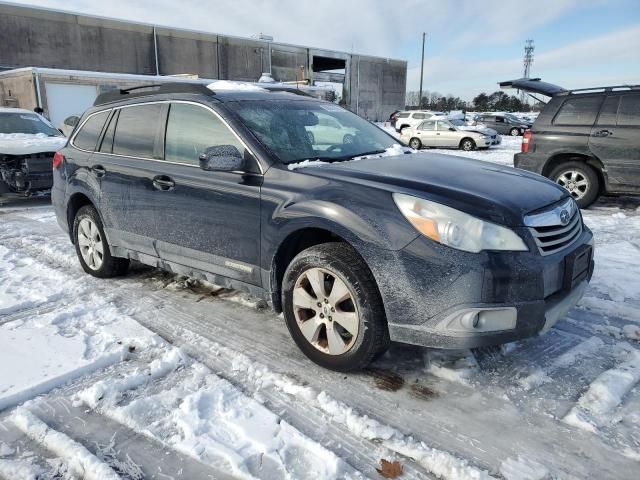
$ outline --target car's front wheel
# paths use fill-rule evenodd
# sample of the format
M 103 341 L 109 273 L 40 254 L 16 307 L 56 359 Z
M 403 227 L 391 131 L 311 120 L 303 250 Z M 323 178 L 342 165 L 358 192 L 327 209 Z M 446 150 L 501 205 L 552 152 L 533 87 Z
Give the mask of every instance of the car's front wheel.
M 382 301 L 372 274 L 360 256 L 346 243 L 328 243 L 311 247 L 298 254 L 289 265 L 283 279 L 282 297 L 285 321 L 292 337 L 304 354 L 316 363 L 326 368 L 339 371 L 349 371 L 363 368 L 388 348 L 389 336 Z
M 549 178 L 569 191 L 569 192 L 580 208 L 585 208 L 592 204 L 597 198 L 599 194 L 600 182 L 597 174 L 593 168 L 583 162 L 577 161 L 571 161 L 562 164 L 552 170 Z
M 510 130 L 510 135 L 513 136 L 519 136 L 520 134 L 520 129 L 515 127 Z
M 468 138 L 464 138 L 460 143 L 459 148 L 465 151 L 470 151 L 474 150 L 476 147 L 475 143 L 472 139 Z
M 415 137 L 410 140 L 409 144 L 411 148 L 417 150 L 421 149 L 422 145 L 421 141 L 419 138 L 415 138 Z
M 129 260 L 112 256 L 110 250 L 99 215 L 94 207 L 88 204 L 79 209 L 74 220 L 73 235 L 77 255 L 84 271 L 96 277 L 103 278 L 108 278 L 124 274 L 128 270 Z

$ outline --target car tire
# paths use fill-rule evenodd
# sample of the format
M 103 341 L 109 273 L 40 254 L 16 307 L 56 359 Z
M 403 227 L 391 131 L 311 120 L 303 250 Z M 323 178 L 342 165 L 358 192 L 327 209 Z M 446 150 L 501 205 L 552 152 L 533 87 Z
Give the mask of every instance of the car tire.
M 314 246 L 302 251 L 292 260 L 284 274 L 282 292 L 282 302 L 286 324 L 293 339 L 302 352 L 315 363 L 327 369 L 344 372 L 362 369 L 388 348 L 390 342 L 387 324 L 381 297 L 372 274 L 363 260 L 353 248 L 345 243 L 333 242 Z
M 514 127 L 514 128 L 511 129 L 509 133 L 511 137 L 512 136 L 519 136 L 520 134 L 520 129 Z
M 590 166 L 580 161 L 570 161 L 561 164 L 554 168 L 548 176 L 551 180 L 567 189 L 580 208 L 586 208 L 594 202 L 598 198 L 600 190 L 600 180 L 596 171 Z
M 106 238 L 101 220 L 95 208 L 90 205 L 86 205 L 79 209 L 75 217 L 73 227 L 73 238 L 78 258 L 83 269 L 86 273 L 99 278 L 109 278 L 125 274 L 129 266 L 129 259 L 120 258 L 112 256 L 109 245 Z
M 410 139 L 409 143 L 410 147 L 416 150 L 420 150 L 422 147 L 421 139 L 414 137 Z
M 472 151 L 476 149 L 476 145 L 474 141 L 470 138 L 466 138 L 462 139 L 459 145 L 459 149 L 466 151 Z

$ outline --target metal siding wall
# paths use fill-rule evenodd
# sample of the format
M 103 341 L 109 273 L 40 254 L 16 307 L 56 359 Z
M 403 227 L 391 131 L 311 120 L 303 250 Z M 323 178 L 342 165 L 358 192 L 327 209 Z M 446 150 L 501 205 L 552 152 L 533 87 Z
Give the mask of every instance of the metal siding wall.
M 167 29 L 157 28 L 157 39 L 159 71 L 160 75 L 191 74 L 196 74 L 204 78 L 219 78 L 218 65 L 218 37 L 214 35 L 188 35 L 187 33 L 177 32 Z
M 255 82 L 260 76 L 268 62 L 267 54 L 268 50 L 267 42 L 235 39 L 219 36 L 219 78 L 223 79 Z

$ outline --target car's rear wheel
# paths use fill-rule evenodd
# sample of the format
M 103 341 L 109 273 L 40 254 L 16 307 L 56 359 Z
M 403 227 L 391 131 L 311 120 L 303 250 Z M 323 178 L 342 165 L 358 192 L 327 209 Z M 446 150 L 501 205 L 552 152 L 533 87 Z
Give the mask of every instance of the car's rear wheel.
M 571 161 L 562 164 L 552 170 L 549 176 L 556 183 L 567 189 L 580 208 L 585 208 L 592 204 L 597 198 L 599 194 L 600 182 L 597 174 L 593 168 L 586 164 L 578 161 Z
M 464 138 L 460 143 L 460 144 L 459 148 L 465 151 L 471 151 L 475 149 L 476 148 L 476 144 L 473 140 L 469 138 Z
M 103 278 L 108 278 L 124 274 L 127 270 L 129 265 L 129 260 L 112 256 L 110 250 L 99 215 L 94 207 L 90 205 L 86 205 L 79 209 L 74 219 L 73 232 L 75 246 L 77 255 L 84 271 L 96 277 Z
M 422 148 L 422 144 L 420 139 L 415 137 L 410 140 L 409 144 L 412 149 L 418 150 Z
M 520 134 L 520 129 L 513 127 L 510 131 L 510 135 L 513 136 L 519 136 Z
M 360 256 L 346 243 L 327 243 L 308 248 L 297 255 L 288 266 L 283 279 L 282 297 L 285 320 L 291 336 L 304 354 L 316 363 L 326 368 L 339 371 L 349 371 L 363 368 L 388 348 L 389 336 L 382 301 L 372 274 Z

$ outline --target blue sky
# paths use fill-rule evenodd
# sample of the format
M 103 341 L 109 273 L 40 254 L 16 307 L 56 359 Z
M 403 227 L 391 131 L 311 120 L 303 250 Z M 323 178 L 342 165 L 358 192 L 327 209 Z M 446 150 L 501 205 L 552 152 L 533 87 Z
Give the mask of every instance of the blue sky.
M 113 0 L 105 1 L 83 0 L 32 0 L 18 3 L 189 29 L 246 36 L 262 32 L 273 35 L 276 41 L 343 50 L 408 60 L 407 90 L 418 90 L 422 30 L 428 33 L 425 64 L 424 89 L 469 99 L 481 91 L 496 91 L 498 81 L 521 76 L 523 48 L 526 38 L 533 38 L 536 46 L 532 75 L 563 86 L 573 88 L 611 84 L 640 83 L 640 0 L 546 0 L 509 2 L 504 0 L 404 0 L 400 2 L 385 0 L 278 0 Z

